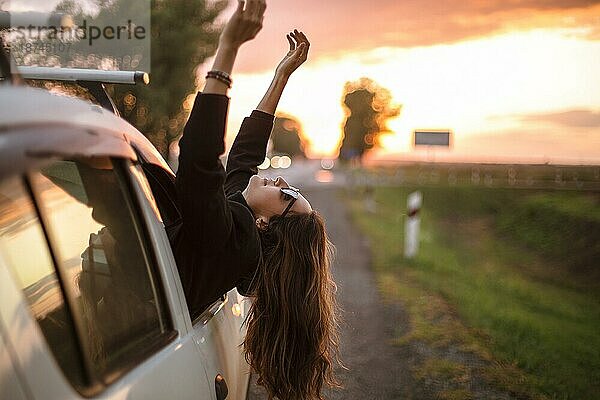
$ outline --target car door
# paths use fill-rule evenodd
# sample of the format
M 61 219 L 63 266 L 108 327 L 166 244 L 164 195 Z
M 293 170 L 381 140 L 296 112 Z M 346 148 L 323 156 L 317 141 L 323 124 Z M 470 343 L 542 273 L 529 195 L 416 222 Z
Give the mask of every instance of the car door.
M 166 237 L 157 238 L 153 224 L 160 224 L 159 216 L 140 201 L 141 186 L 129 160 L 96 158 L 54 161 L 41 170 L 0 182 L 2 213 L 0 232 L 0 282 L 2 297 L 0 314 L 6 335 L 14 351 L 16 368 L 21 371 L 33 398 L 78 398 L 82 397 L 147 399 L 152 398 L 181 398 L 214 399 L 214 387 L 208 383 L 203 357 L 185 320 L 181 300 L 174 275 L 172 255 L 164 249 Z
M 239 295 L 235 287 L 213 304 L 203 313 L 193 321 L 194 334 L 197 344 L 207 360 L 206 366 L 208 377 L 217 382 L 220 376 L 225 379 L 228 387 L 229 399 L 236 400 L 242 400 L 246 398 L 247 389 L 250 376 L 249 367 L 244 358 L 242 343 L 244 339 L 246 327 L 243 323 L 245 318 L 244 307 L 247 311 L 249 299 Z

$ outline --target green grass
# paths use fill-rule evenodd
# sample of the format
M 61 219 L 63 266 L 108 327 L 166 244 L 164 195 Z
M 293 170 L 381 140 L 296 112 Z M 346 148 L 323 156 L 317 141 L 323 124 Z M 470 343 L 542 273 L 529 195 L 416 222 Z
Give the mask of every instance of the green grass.
M 526 398 L 547 397 L 559 399 L 593 399 L 600 391 L 600 287 L 598 280 L 600 253 L 598 249 L 600 221 L 597 198 L 573 192 L 564 193 L 501 189 L 445 188 L 422 188 L 423 200 L 420 252 L 414 260 L 407 261 L 402 258 L 403 224 L 408 188 L 376 188 L 375 195 L 378 206 L 376 214 L 365 213 L 359 196 L 355 193 L 348 197 L 355 221 L 371 240 L 374 265 L 382 291 L 390 298 L 398 298 L 408 305 L 413 330 L 397 339 L 398 344 L 413 340 L 423 340 L 436 346 L 445 346 L 452 343 L 489 361 L 490 366 L 481 372 L 490 382 Z M 455 392 L 468 399 L 459 387 Z M 549 236 L 552 246 L 546 245 Z

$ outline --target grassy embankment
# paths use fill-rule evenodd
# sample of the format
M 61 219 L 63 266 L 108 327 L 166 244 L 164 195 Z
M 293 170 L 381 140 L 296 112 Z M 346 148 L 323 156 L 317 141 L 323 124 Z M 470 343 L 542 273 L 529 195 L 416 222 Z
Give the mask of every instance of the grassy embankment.
M 398 345 L 421 341 L 439 349 L 453 347 L 487 362 L 474 366 L 455 358 L 432 356 L 413 368 L 416 379 L 444 380 L 446 389 L 437 394 L 440 398 L 457 399 L 472 398 L 468 383 L 474 374 L 522 398 L 593 399 L 600 393 L 600 205 L 598 194 L 505 189 L 461 188 L 422 188 L 424 202 L 421 218 L 420 252 L 415 259 L 408 261 L 402 257 L 404 217 L 407 194 L 414 190 L 410 188 L 375 188 L 377 210 L 374 214 L 365 212 L 359 189 L 347 196 L 354 220 L 370 240 L 374 266 L 380 287 L 387 299 L 404 303 L 410 314 L 410 332 L 396 335 Z

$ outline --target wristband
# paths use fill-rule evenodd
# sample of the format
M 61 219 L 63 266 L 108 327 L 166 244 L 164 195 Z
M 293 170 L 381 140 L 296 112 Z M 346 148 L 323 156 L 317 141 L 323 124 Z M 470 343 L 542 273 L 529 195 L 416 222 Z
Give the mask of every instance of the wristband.
M 227 85 L 228 88 L 231 88 L 232 84 L 232 80 L 230 75 L 227 73 L 222 71 L 216 70 L 212 70 L 207 73 L 206 78 L 212 78 L 217 80 Z

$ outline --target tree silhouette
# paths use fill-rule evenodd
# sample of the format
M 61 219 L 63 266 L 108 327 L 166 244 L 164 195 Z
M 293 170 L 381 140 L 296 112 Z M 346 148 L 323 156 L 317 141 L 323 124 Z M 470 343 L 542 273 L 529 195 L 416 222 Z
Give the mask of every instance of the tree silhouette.
M 271 133 L 272 149 L 273 153 L 285 154 L 292 157 L 297 156 L 305 156 L 304 145 L 302 141 L 302 127 L 300 122 L 294 117 L 288 114 L 278 113 L 275 119 L 272 134 Z
M 343 131 L 343 137 L 340 149 L 340 158 L 345 161 L 361 159 L 366 150 L 370 149 L 377 145 L 378 134 L 389 132 L 387 125 L 388 120 L 400 114 L 401 105 L 392 104 L 392 96 L 389 90 L 381 86 L 371 79 L 363 77 L 356 81 L 345 83 L 342 99 L 342 103 L 347 115 Z

